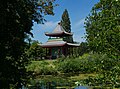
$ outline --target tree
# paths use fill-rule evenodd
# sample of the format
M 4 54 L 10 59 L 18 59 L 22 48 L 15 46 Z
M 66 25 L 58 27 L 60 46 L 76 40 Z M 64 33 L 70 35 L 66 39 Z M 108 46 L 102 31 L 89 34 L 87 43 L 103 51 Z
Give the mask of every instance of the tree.
M 120 66 L 119 68 L 120 62 L 120 29 L 120 1 L 118 0 L 100 0 L 92 9 L 91 13 L 86 19 L 85 25 L 87 36 L 86 34 L 87 41 L 89 45 L 90 49 L 96 52 L 106 54 L 110 57 L 110 60 L 106 59 L 102 61 L 101 62 L 103 66 L 102 67 L 102 71 L 101 69 L 100 75 L 102 75 L 103 76 L 99 76 L 98 80 L 105 80 L 101 83 L 106 86 L 107 81 L 108 82 L 110 83 L 112 87 L 119 85 L 118 82 L 119 77 L 120 73 Z
M 88 43 L 86 42 L 82 42 L 81 41 L 80 46 L 78 51 L 80 56 L 82 56 L 84 54 L 89 52 L 89 50 Z
M 27 51 L 27 53 L 30 59 L 35 60 L 42 59 L 43 56 L 45 56 L 45 51 L 42 47 L 38 45 L 40 43 L 37 41 L 33 41 L 30 47 Z
M 69 16 L 67 9 L 66 8 L 62 15 L 61 26 L 62 24 L 63 29 L 67 32 L 71 33 L 71 24 Z M 72 42 L 71 43 L 73 42 L 73 37 L 71 36 L 67 37 L 65 37 L 64 40 L 68 42 Z
M 25 45 L 25 36 L 26 34 L 30 34 L 32 37 L 32 33 L 29 31 L 33 30 L 31 28 L 33 25 L 33 21 L 35 21 L 39 23 L 43 23 L 44 19 L 44 15 L 53 15 L 53 4 L 54 0 L 15 0 L 1 0 L 0 3 L 0 12 L 1 10 L 0 17 L 0 88 L 3 89 L 10 89 L 10 86 L 12 86 L 17 89 L 21 87 L 21 84 L 25 84 L 25 79 L 26 79 L 28 75 L 27 75 L 25 66 L 27 65 L 29 60 L 26 55 L 24 51 Z
M 120 9 L 119 11 L 120 7 L 120 1 L 116 0 L 100 0 L 100 2 L 98 3 L 93 7 L 91 15 L 89 15 L 86 19 L 85 25 L 87 35 L 86 35 L 89 46 L 92 50 L 99 52 L 107 53 L 110 56 L 114 58 L 120 59 L 118 58 L 120 54 Z

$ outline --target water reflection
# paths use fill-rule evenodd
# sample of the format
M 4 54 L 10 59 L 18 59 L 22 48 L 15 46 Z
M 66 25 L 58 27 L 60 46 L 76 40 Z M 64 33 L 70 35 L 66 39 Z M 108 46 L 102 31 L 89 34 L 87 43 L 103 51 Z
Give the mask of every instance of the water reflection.
M 75 88 L 73 89 L 90 89 L 88 87 L 84 86 L 79 86 Z
M 61 86 L 58 86 L 56 82 L 48 82 L 40 81 L 36 82 L 36 83 L 32 81 L 30 85 L 27 86 L 27 88 L 23 86 L 22 89 L 66 89 L 66 88 L 67 87 L 67 89 L 89 89 L 88 87 L 84 86 L 70 87 L 72 86 L 65 86 L 63 88 L 62 84 Z M 59 85 L 60 85 L 60 84 L 59 83 Z
M 56 89 L 56 84 L 53 82 L 48 82 L 46 83 L 41 81 L 39 82 L 38 82 L 34 85 L 29 86 L 28 89 Z

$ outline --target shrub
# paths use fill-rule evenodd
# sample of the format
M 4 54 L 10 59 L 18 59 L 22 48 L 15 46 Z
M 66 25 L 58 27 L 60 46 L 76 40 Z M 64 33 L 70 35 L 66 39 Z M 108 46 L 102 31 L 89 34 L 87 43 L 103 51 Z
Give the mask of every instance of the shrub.
M 77 62 L 80 60 L 76 60 L 68 59 L 70 60 L 65 59 L 65 60 L 59 63 L 58 67 L 58 71 L 60 71 L 66 73 L 71 73 L 69 72 L 73 73 L 78 72 L 80 68 L 78 67 L 80 67 L 79 64 L 81 62 Z
M 54 75 L 58 72 L 57 71 L 53 66 L 50 66 L 48 62 L 42 61 L 33 61 L 27 68 L 28 71 L 32 71 L 34 74 L 39 75 Z
M 113 60 L 109 58 L 108 57 L 108 56 L 104 54 L 91 53 L 89 54 L 83 54 L 85 55 L 78 57 L 80 58 L 72 59 L 73 58 L 67 59 L 69 58 L 62 60 L 61 58 L 60 60 L 57 67 L 58 71 L 60 71 L 64 73 L 71 73 L 69 72 L 73 73 L 77 72 L 84 73 L 90 73 L 99 72 L 103 70 L 103 69 L 106 70 L 111 69 L 111 66 L 115 65 L 115 64 L 114 60 Z
M 90 85 L 88 84 L 90 84 L 94 86 L 97 85 L 97 86 L 110 87 L 116 87 L 120 86 L 120 81 L 119 77 L 120 73 L 120 60 L 118 60 L 110 58 L 105 54 L 100 54 L 94 53 L 96 54 L 91 54 L 88 56 L 82 57 L 84 56 L 80 57 L 80 59 L 85 60 L 86 60 L 86 63 L 83 63 L 88 65 L 86 65 L 89 70 L 89 71 L 86 70 L 86 72 L 91 72 L 92 72 L 92 71 L 97 73 L 98 74 L 97 76 L 92 78 L 93 77 L 86 79 L 85 80 L 86 84 Z M 84 68 L 84 66 L 82 71 L 86 69 L 86 68 Z

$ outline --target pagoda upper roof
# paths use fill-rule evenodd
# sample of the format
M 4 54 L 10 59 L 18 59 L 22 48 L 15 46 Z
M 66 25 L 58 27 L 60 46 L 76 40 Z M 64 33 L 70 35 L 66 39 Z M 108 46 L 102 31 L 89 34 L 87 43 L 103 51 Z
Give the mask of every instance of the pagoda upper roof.
M 70 36 L 74 35 L 73 34 L 65 31 L 61 25 L 60 24 L 59 22 L 55 29 L 51 32 L 45 32 L 45 34 L 46 36 L 57 37 Z

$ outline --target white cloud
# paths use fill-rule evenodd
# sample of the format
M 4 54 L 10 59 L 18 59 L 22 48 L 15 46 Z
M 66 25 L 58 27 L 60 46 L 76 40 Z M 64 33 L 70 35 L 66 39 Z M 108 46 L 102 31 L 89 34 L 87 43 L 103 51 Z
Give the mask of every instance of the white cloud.
M 84 19 L 81 19 L 77 22 L 76 22 L 74 26 L 76 26 L 73 28 L 79 28 L 77 27 L 82 28 L 84 27 L 85 18 L 82 18 Z
M 74 24 L 72 26 L 72 31 L 74 34 L 73 35 L 74 41 L 79 42 L 84 42 L 85 40 L 84 35 L 85 37 L 86 30 L 85 32 L 84 24 L 85 18 L 79 20 Z
M 75 42 L 81 42 L 79 43 L 84 42 L 85 42 L 85 40 L 84 36 L 76 35 L 74 36 L 73 37 Z
M 43 23 L 45 24 L 41 24 L 41 29 L 48 31 L 50 30 L 50 31 L 54 29 L 57 25 L 59 21 L 54 22 L 52 21 L 48 22 Z
M 84 42 L 85 40 L 84 36 L 85 38 L 85 29 L 80 29 L 82 30 L 75 31 L 73 36 L 74 40 L 74 41 L 79 42 Z
M 42 31 L 46 31 L 44 30 L 48 31 L 50 30 L 50 31 L 55 28 L 55 27 L 58 23 L 60 21 L 52 22 L 54 21 L 51 21 L 47 22 L 43 23 L 45 24 L 40 24 L 34 23 L 33 30 L 35 30 L 37 32 Z
M 37 40 L 40 42 L 46 42 L 48 38 L 49 37 L 45 36 L 44 32 L 50 32 L 54 30 L 57 25 L 59 21 L 54 21 L 56 22 L 51 21 L 49 22 L 45 22 L 44 24 L 40 24 L 34 23 L 34 26 L 31 28 L 33 28 L 32 32 L 34 36 L 35 37 L 32 39 Z

